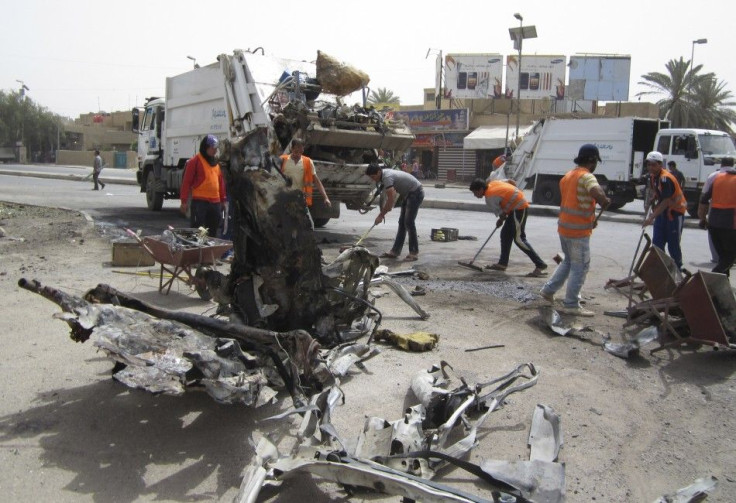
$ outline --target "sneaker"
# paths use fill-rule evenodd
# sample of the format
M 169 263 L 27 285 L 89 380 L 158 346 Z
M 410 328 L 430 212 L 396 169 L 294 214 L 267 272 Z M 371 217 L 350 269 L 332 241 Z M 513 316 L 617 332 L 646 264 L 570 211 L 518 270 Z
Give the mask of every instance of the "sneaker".
M 569 315 L 587 317 L 592 317 L 596 315 L 593 311 L 587 310 L 581 307 L 563 307 L 558 310 L 560 313 Z
M 545 300 L 551 303 L 554 303 L 555 299 L 554 294 L 552 293 L 547 293 L 542 290 L 540 290 L 539 295 Z

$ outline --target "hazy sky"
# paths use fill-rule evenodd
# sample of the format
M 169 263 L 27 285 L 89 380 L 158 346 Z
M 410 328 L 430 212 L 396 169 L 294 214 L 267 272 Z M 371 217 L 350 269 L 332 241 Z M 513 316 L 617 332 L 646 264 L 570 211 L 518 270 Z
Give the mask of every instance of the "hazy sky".
M 695 62 L 716 75 L 736 95 L 736 67 L 733 49 L 736 3 L 705 0 L 690 2 L 623 0 L 617 2 L 532 0 L 512 2 L 469 0 L 440 1 L 374 0 L 369 2 L 326 0 L 296 1 L 212 0 L 195 2 L 188 0 L 27 0 L 5 3 L 3 27 L 0 31 L 0 90 L 18 90 L 20 79 L 30 88 L 29 96 L 37 103 L 60 115 L 74 117 L 88 112 L 125 110 L 144 103 L 144 97 L 164 94 L 165 78 L 191 69 L 190 54 L 201 64 L 213 63 L 218 54 L 262 46 L 268 55 L 313 61 L 319 49 L 370 74 L 372 90 L 383 86 L 393 91 L 405 105 L 422 103 L 422 89 L 434 86 L 435 56 L 425 57 L 429 48 L 447 53 L 515 53 L 507 28 L 519 26 L 512 14 L 521 12 L 525 25 L 536 25 L 538 38 L 525 40 L 523 54 L 570 56 L 577 53 L 629 54 L 632 58 L 629 100 L 635 101 L 641 75 L 651 71 L 665 72 L 666 61 L 682 57 L 689 61 L 694 39 L 707 38 L 709 43 L 695 46 Z

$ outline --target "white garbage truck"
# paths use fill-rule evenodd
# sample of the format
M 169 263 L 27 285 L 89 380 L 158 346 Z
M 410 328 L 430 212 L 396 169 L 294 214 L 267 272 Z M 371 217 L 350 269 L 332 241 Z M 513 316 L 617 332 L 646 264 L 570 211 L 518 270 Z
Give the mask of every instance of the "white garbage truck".
M 339 216 L 341 201 L 348 209 L 365 211 L 369 208 L 376 192 L 376 184 L 363 173 L 370 163 L 382 164 L 385 152 L 396 154 L 408 149 L 415 137 L 404 123 L 363 104 L 348 106 L 334 90 L 342 68 L 348 74 L 351 67 L 334 64 L 320 76 L 325 56 L 319 53 L 316 64 L 267 56 L 261 48 L 255 51 L 236 50 L 232 55 L 221 54 L 216 62 L 166 79 L 165 97 L 148 98 L 144 108 L 133 108 L 133 131 L 138 133 L 138 164 L 137 180 L 151 210 L 160 210 L 165 199 L 178 199 L 186 161 L 197 153 L 201 139 L 208 134 L 213 134 L 229 145 L 258 135 L 270 152 L 260 152 L 252 162 L 253 167 L 264 167 L 283 154 L 288 153 L 292 137 L 305 139 L 305 155 L 312 159 L 332 205 L 328 207 L 316 191 L 310 209 L 315 226 L 324 226 L 328 220 Z M 325 87 L 321 81 L 330 78 L 331 84 Z M 368 90 L 363 87 L 363 98 Z
M 736 148 L 732 137 L 726 132 L 716 130 L 672 128 L 660 131 L 657 135 L 653 149 L 662 153 L 666 164 L 673 160 L 676 164 L 678 169 L 683 173 L 685 180 L 683 191 L 688 204 L 688 213 L 692 216 L 697 216 L 697 208 L 703 186 L 709 175 L 720 168 L 721 159 L 725 157 L 736 158 Z
M 619 118 L 561 119 L 545 119 L 535 124 L 503 166 L 494 172 L 490 177 L 513 179 L 520 188 L 533 188 L 532 203 L 546 205 L 560 205 L 559 181 L 574 165 L 573 161 L 581 145 L 588 143 L 596 145 L 599 149 L 602 161 L 594 172 L 611 202 L 611 209 L 618 209 L 637 198 L 637 185 L 642 184 L 642 175 L 646 174 L 644 160 L 647 153 L 653 149 L 658 132 L 669 126 L 667 122 L 654 119 L 624 117 Z

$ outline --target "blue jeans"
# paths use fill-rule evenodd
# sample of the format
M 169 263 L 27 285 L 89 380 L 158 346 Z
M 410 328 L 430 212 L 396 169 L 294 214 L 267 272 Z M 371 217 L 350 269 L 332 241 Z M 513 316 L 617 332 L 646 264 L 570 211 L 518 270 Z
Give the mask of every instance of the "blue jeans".
M 563 303 L 564 307 L 573 308 L 580 308 L 580 293 L 588 272 L 590 264 L 590 237 L 580 238 L 572 238 L 560 236 L 560 241 L 564 259 L 550 279 L 542 288 L 543 294 L 553 294 L 559 290 L 567 280 L 566 294 Z
M 400 254 L 403 247 L 407 232 L 409 237 L 409 253 L 413 255 L 417 255 L 419 251 L 418 246 L 418 240 L 415 222 L 419 208 L 423 201 L 424 197 L 423 188 L 418 189 L 409 193 L 402 204 L 401 209 L 397 234 L 391 252 L 397 256 Z
M 673 218 L 671 221 L 667 215 L 668 210 L 656 217 L 653 226 L 653 232 L 652 243 L 664 251 L 666 243 L 668 253 L 672 258 L 680 270 L 682 266 L 682 256 L 680 244 L 684 220 L 684 214 L 673 213 Z

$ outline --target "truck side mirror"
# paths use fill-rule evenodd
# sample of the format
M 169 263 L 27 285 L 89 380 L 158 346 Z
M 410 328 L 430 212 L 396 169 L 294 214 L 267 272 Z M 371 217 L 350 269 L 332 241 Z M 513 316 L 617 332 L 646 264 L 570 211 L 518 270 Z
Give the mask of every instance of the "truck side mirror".
M 137 133 L 139 133 L 140 125 L 140 110 L 137 108 L 133 108 L 132 111 L 132 132 Z

